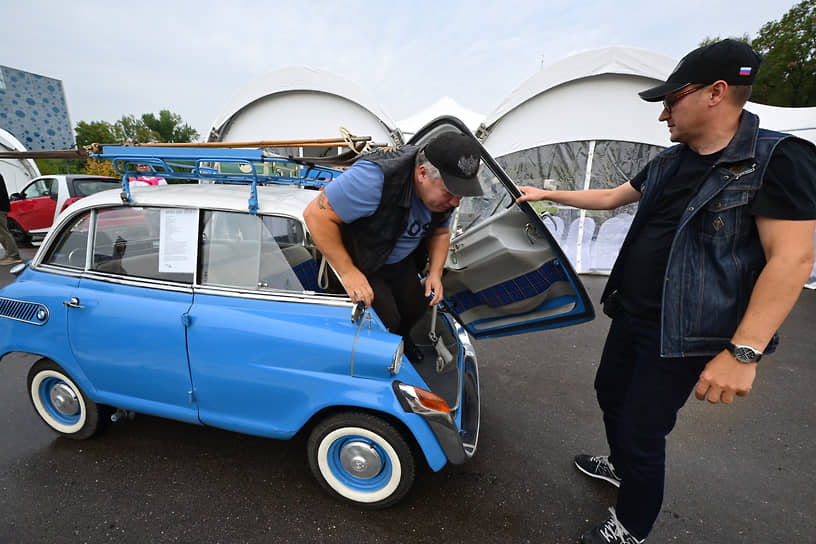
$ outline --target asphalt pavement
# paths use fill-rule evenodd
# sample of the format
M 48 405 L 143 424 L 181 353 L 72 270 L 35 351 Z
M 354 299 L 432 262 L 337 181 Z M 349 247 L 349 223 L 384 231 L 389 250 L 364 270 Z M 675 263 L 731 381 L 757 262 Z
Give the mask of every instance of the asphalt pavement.
M 591 384 L 609 320 L 601 313 L 593 322 L 569 328 L 477 342 L 482 392 L 482 421 L 478 453 L 468 464 L 420 471 L 413 489 L 402 503 L 386 511 L 366 511 L 338 502 L 324 494 L 308 469 L 305 440 L 275 441 L 145 416 L 111 425 L 103 435 L 82 442 L 58 438 L 37 417 L 25 392 L 25 374 L 35 358 L 11 353 L 0 364 L 0 543 L 230 543 L 336 542 L 361 544 L 403 542 L 574 543 L 581 533 L 606 517 L 607 507 L 614 504 L 616 490 L 608 484 L 583 477 L 571 464 L 575 453 L 606 454 L 602 424 Z M 783 329 L 779 353 L 762 359 L 753 393 L 727 407 L 689 399 L 669 440 L 666 498 L 649 543 L 739 543 L 816 542 L 816 467 L 812 460 L 816 437 L 815 292 L 805 290 Z M 585 286 L 597 303 L 605 278 L 584 275 Z M 7 267 L 0 267 L 0 286 L 12 281 Z M 32 249 L 23 249 L 23 257 L 33 256 Z

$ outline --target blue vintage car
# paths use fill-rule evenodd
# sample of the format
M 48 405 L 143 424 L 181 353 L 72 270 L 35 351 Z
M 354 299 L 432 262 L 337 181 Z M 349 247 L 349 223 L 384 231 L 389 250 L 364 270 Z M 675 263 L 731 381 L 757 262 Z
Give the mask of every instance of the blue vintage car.
M 277 160 L 261 150 L 107 147 L 100 156 L 112 159 L 127 179 L 132 164 L 148 162 L 169 177 L 215 182 L 131 188 L 97 193 L 74 204 L 61 215 L 31 262 L 13 268 L 17 280 L 0 291 L 0 355 L 21 351 L 39 357 L 28 373 L 28 393 L 35 409 L 48 426 L 64 437 L 86 440 L 110 422 L 136 412 L 277 439 L 308 433 L 308 461 L 318 481 L 330 494 L 364 507 L 379 508 L 397 503 L 411 488 L 419 462 L 435 470 L 467 461 L 476 451 L 480 422 L 479 373 L 472 339 L 568 325 L 592 319 L 594 313 L 581 283 L 539 217 L 528 205 L 515 205 L 518 190 L 485 151 L 480 171 L 484 197 L 465 199 L 453 220 L 451 249 L 444 277 L 445 301 L 416 326 L 411 336 L 425 357 L 412 361 L 403 355 L 402 338 L 388 332 L 374 312 L 355 305 L 341 290 L 310 238 L 302 218 L 303 208 L 336 172 L 299 163 L 284 176 L 267 168 Z M 417 134 L 416 144 L 445 130 L 468 131 L 461 123 L 449 118 L 437 120 Z

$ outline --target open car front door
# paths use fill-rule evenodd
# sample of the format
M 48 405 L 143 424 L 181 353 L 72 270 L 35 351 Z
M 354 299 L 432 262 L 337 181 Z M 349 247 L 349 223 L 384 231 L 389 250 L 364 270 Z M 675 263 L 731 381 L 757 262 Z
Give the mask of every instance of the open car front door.
M 522 193 L 483 147 L 479 175 L 483 196 L 463 198 L 451 221 L 450 227 L 453 234 L 443 280 L 445 303 L 470 334 L 477 338 L 507 335 L 580 323 L 594 319 L 594 310 L 583 285 L 559 246 L 533 208 L 528 203 L 516 204 L 515 199 Z M 462 122 L 452 117 L 439 117 L 418 131 L 409 143 L 421 146 L 443 132 L 452 131 L 473 135 Z

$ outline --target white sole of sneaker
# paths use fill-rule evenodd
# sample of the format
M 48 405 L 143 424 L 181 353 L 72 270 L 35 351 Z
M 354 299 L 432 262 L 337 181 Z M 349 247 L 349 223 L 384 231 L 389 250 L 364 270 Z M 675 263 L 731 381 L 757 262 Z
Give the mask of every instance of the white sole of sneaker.
M 581 467 L 577 462 L 574 462 L 574 465 L 583 473 L 592 478 L 597 479 L 603 480 L 618 488 L 620 487 L 620 482 L 614 479 L 596 474 L 589 472 Z

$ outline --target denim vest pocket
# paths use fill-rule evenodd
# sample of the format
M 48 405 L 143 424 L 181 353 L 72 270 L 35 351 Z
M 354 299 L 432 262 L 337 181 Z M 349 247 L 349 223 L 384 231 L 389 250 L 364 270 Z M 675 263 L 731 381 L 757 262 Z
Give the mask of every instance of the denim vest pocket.
M 700 221 L 702 236 L 706 238 L 731 238 L 741 231 L 742 223 L 749 219 L 747 206 L 756 194 L 757 189 L 752 187 L 727 187 L 708 202 L 701 213 Z

